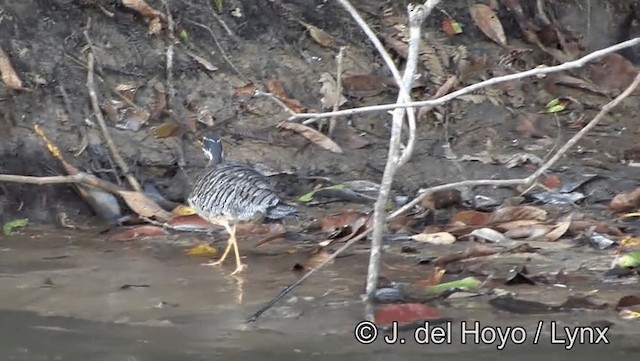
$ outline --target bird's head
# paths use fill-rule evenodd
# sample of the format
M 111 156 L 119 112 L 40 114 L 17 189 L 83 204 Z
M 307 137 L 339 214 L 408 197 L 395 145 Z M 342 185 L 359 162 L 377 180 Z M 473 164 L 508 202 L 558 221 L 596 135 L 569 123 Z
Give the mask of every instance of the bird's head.
M 215 165 L 219 164 L 223 161 L 224 157 L 224 152 L 222 146 L 222 142 L 220 138 L 215 135 L 211 133 L 206 133 L 202 138 L 201 142 L 203 151 L 205 155 L 209 161 L 209 165 Z

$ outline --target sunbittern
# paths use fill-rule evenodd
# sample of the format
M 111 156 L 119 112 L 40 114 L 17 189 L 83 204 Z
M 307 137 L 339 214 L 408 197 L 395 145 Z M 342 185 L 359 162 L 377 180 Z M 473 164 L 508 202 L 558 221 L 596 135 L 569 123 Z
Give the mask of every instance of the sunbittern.
M 204 172 L 197 177 L 192 191 L 187 200 L 188 204 L 203 218 L 213 224 L 223 226 L 229 234 L 228 244 L 220 259 L 208 265 L 219 265 L 224 261 L 233 247 L 237 266 L 232 275 L 241 271 L 246 267 L 241 263 L 236 238 L 236 225 L 240 222 L 252 220 L 258 215 L 262 215 L 266 219 L 277 220 L 296 215 L 297 211 L 296 207 L 285 203 L 280 199 L 264 175 L 260 173 L 249 165 L 225 160 L 221 139 L 214 135 L 208 134 L 202 138 L 202 148 L 209 162 Z

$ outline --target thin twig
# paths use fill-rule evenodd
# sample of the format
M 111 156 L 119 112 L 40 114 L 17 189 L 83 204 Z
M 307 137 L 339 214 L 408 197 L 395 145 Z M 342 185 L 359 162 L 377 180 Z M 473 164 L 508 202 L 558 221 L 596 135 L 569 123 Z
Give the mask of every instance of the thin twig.
M 213 10 L 212 2 L 210 1 L 209 7 L 213 16 L 219 23 L 229 36 L 233 37 L 237 37 L 234 33 L 216 12 L 214 8 Z
M 402 108 L 440 105 L 458 97 L 488 86 L 533 76 L 542 75 L 581 67 L 593 60 L 625 48 L 631 47 L 640 43 L 640 36 L 639 37 L 593 52 L 579 59 L 550 67 L 542 66 L 526 71 L 493 78 L 463 88 L 439 98 L 431 100 L 411 102 L 400 104 L 395 103 L 340 110 L 336 112 L 314 113 L 300 113 L 293 116 L 288 119 L 289 121 L 312 118 L 316 119 L 337 116 L 345 116 L 363 113 L 389 110 L 397 108 Z
M 211 28 L 203 24 L 187 19 L 186 20 L 187 22 L 205 29 L 209 32 L 220 52 L 222 56 L 227 63 L 237 75 L 244 79 L 244 77 L 242 74 L 235 66 L 231 61 L 222 47 L 222 46 L 219 42 L 215 34 Z
M 586 134 L 601 121 L 603 117 L 633 92 L 640 84 L 640 73 L 628 88 L 613 100 L 604 106 L 601 110 L 581 131 L 577 133 L 550 159 L 545 163 L 535 172 L 526 178 L 507 180 L 471 180 L 436 186 L 427 189 L 415 199 L 389 215 L 385 220 L 388 222 L 414 207 L 426 196 L 435 192 L 460 187 L 483 186 L 503 186 L 526 185 L 531 184 L 537 180 L 537 178 L 550 168 L 574 145 Z M 370 234 L 373 228 L 369 228 L 350 240 L 321 263 L 309 271 L 294 283 L 286 287 L 280 292 L 249 319 L 248 322 L 257 320 L 263 313 L 311 276 L 336 258 L 340 254 L 358 241 Z
M 94 82 L 94 57 L 93 52 L 89 52 L 87 59 L 88 74 L 87 77 L 87 86 L 94 114 L 102 131 L 103 136 L 116 164 L 118 165 L 124 174 L 132 188 L 136 191 L 142 191 L 142 188 L 139 183 L 131 173 L 128 166 L 120 154 L 110 134 L 100 108 Z
M 173 77 L 174 44 L 175 39 L 174 34 L 174 29 L 175 25 L 172 16 L 167 0 L 162 0 L 165 9 L 167 21 L 168 29 L 169 43 L 166 50 L 166 72 L 167 94 L 167 104 L 169 109 L 173 108 L 172 107 L 172 103 L 175 93 L 175 88 L 172 81 Z
M 386 166 L 382 178 L 377 200 L 374 207 L 372 239 L 366 286 L 367 300 L 365 310 L 365 319 L 373 322 L 374 306 L 373 305 L 379 272 L 383 233 L 385 222 L 385 208 L 391 189 L 396 171 L 401 166 L 400 143 L 405 110 L 399 108 L 394 110 L 390 141 Z M 411 88 L 417 66 L 417 61 L 419 53 L 420 33 L 420 28 L 429 13 L 426 7 L 422 5 L 413 6 L 409 4 L 408 9 L 409 17 L 410 43 L 406 66 L 403 78 L 403 86 L 407 89 Z M 399 94 L 398 103 L 411 101 L 407 94 Z M 407 108 L 407 112 L 414 113 L 414 108 Z M 415 134 L 415 129 L 410 129 L 410 132 Z
M 333 106 L 333 111 L 337 111 L 339 109 L 342 98 L 342 73 L 344 53 L 346 48 L 345 46 L 341 46 L 338 53 L 336 57 L 337 68 L 336 73 L 336 87 L 335 91 L 336 97 Z M 337 120 L 337 117 L 331 117 L 329 121 L 328 137 L 332 138 L 333 136 Z

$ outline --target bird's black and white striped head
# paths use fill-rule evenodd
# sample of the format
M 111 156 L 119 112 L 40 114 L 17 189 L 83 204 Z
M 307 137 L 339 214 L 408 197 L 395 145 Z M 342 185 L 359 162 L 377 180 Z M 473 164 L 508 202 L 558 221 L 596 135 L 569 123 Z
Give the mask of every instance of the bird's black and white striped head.
M 214 135 L 209 133 L 204 135 L 202 139 L 202 148 L 205 155 L 209 161 L 209 165 L 216 165 L 222 163 L 224 156 L 224 152 L 222 147 L 222 143 L 221 139 Z

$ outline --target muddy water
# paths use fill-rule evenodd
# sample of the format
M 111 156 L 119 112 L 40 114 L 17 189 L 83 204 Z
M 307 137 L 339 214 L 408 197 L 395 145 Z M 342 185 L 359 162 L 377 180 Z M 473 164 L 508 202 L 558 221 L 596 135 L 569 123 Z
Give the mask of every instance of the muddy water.
M 442 308 L 443 314 L 452 319 L 452 345 L 419 345 L 412 341 L 412 332 L 402 332 L 406 344 L 386 345 L 381 336 L 371 345 L 360 345 L 353 336 L 354 328 L 361 318 L 362 308 L 359 298 L 366 269 L 366 254 L 357 254 L 341 259 L 295 291 L 294 295 L 267 313 L 258 322 L 247 324 L 245 319 L 279 290 L 298 276 L 289 270 L 299 256 L 288 254 L 276 256 L 247 252 L 248 271 L 242 279 L 227 277 L 224 269 L 199 266 L 201 260 L 184 256 L 177 244 L 189 236 L 133 244 L 105 242 L 93 232 L 83 233 L 40 232 L 2 239 L 0 246 L 0 353 L 3 360 L 236 360 L 324 359 L 345 360 L 421 360 L 427 357 L 455 360 L 493 360 L 497 356 L 527 360 L 562 360 L 567 359 L 600 360 L 604 357 L 622 358 L 640 353 L 636 340 L 640 331 L 637 326 L 618 322 L 607 334 L 610 345 L 575 345 L 570 353 L 561 344 L 551 345 L 548 324 L 552 321 L 569 326 L 614 318 L 610 313 L 578 314 L 539 318 L 500 314 L 484 308 L 487 302 L 470 301 L 467 308 Z M 460 345 L 459 325 L 462 320 L 479 321 L 486 326 L 522 326 L 528 331 L 524 345 L 508 343 L 502 351 L 496 351 L 497 344 L 474 345 L 471 337 L 466 345 Z M 538 345 L 532 344 L 534 330 L 539 319 L 546 323 Z

